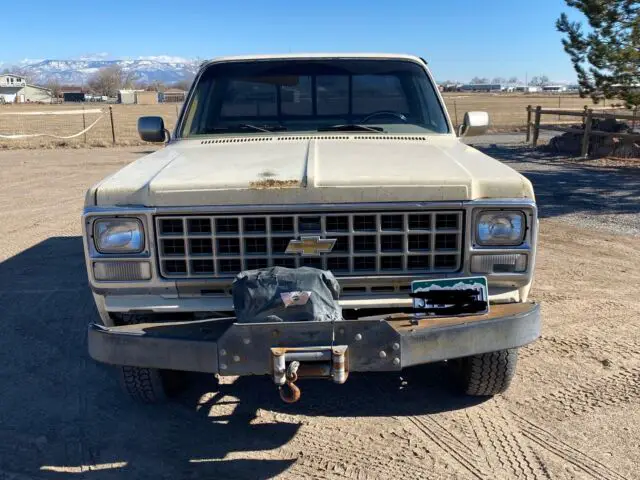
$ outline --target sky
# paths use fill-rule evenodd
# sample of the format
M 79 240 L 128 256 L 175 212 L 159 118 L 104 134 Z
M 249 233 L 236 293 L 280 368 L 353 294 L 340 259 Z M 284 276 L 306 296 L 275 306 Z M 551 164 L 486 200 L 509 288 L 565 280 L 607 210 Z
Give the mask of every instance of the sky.
M 522 80 L 544 74 L 554 81 L 575 81 L 575 75 L 568 56 L 562 49 L 560 34 L 555 31 L 554 23 L 561 12 L 567 12 L 572 19 L 580 19 L 578 13 L 565 5 L 564 0 L 540 0 L 533 2 L 518 0 L 461 0 L 445 1 L 423 0 L 327 0 L 323 1 L 239 0 L 229 2 L 193 0 L 182 2 L 158 0 L 116 1 L 100 4 L 69 0 L 55 5 L 47 0 L 30 0 L 27 12 L 23 2 L 3 2 L 1 35 L 4 47 L 0 52 L 0 64 L 15 64 L 26 59 L 69 59 L 98 56 L 109 59 L 133 58 L 164 55 L 176 57 L 205 59 L 223 55 L 295 52 L 384 52 L 417 54 L 427 60 L 437 80 L 469 81 L 473 77 L 517 77 Z

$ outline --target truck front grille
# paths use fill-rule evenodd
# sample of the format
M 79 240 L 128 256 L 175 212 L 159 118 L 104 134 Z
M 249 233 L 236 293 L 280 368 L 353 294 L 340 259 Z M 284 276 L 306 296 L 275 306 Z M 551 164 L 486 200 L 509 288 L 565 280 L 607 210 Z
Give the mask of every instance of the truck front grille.
M 232 277 L 242 270 L 281 266 L 290 267 L 309 266 L 333 271 L 338 276 L 381 275 L 413 275 L 454 272 L 460 269 L 463 231 L 463 216 L 460 210 L 438 211 L 362 213 L 319 213 L 291 214 L 158 216 L 155 220 L 158 256 L 161 276 L 169 278 Z M 289 242 L 307 235 L 336 240 L 331 252 L 313 256 L 304 256 L 285 254 Z

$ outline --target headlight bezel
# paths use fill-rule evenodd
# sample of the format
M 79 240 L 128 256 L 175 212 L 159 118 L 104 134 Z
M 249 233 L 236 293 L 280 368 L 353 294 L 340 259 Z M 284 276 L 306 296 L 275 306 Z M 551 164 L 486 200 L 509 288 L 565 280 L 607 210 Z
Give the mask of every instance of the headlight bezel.
M 143 221 L 140 218 L 127 216 L 107 216 L 105 217 L 97 217 L 93 220 L 93 224 L 91 230 L 93 246 L 97 253 L 104 255 L 137 255 L 145 251 L 146 247 L 146 235 Z M 140 246 L 136 249 L 110 248 L 105 248 L 100 245 L 98 229 L 99 225 L 104 222 L 118 222 L 116 221 L 129 222 L 133 222 L 137 224 L 140 235 Z
M 480 209 L 474 212 L 473 227 L 473 241 L 477 246 L 489 248 L 518 247 L 522 245 L 526 241 L 528 228 L 527 219 L 527 213 L 521 209 L 499 208 L 487 208 L 485 209 Z M 517 214 L 520 218 L 520 233 L 517 239 L 508 241 L 502 239 L 494 240 L 482 240 L 480 233 L 481 218 L 485 215 L 490 215 L 499 216 L 501 213 L 505 216 L 512 214 Z

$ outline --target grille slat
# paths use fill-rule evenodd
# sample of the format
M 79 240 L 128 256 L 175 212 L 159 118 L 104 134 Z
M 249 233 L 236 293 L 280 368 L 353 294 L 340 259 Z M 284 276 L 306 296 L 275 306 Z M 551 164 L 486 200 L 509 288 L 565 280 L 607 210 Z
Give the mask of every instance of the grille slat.
M 310 266 L 332 270 L 337 276 L 370 275 L 412 275 L 458 271 L 461 267 L 463 231 L 463 212 L 454 210 L 428 211 L 405 212 L 291 213 L 286 212 L 273 214 L 160 216 L 156 217 L 157 252 L 162 276 L 173 278 L 233 278 L 240 270 L 282 266 L 291 267 Z M 336 240 L 334 247 L 330 253 L 317 256 L 292 256 L 284 253 L 290 240 L 312 235 Z

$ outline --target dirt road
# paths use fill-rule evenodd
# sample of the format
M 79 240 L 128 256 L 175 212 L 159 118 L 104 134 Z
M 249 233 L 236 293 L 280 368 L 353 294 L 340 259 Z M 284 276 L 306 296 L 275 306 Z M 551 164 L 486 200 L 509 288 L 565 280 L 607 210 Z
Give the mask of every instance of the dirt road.
M 216 384 L 213 379 L 199 378 L 192 390 L 168 405 L 148 407 L 133 404 L 119 392 L 110 368 L 94 363 L 86 354 L 85 327 L 95 314 L 85 277 L 79 219 L 85 187 L 139 156 L 144 149 L 70 150 L 0 152 L 0 404 L 0 479 L 61 478 L 175 479 L 190 478 L 425 478 L 640 479 L 640 271 L 640 236 L 608 233 L 616 228 L 593 228 L 598 211 L 591 212 L 581 184 L 568 198 L 583 200 L 560 209 L 552 203 L 564 199 L 553 195 L 557 175 L 532 175 L 541 193 L 541 241 L 533 297 L 543 303 L 544 327 L 542 339 L 522 351 L 517 378 L 507 394 L 485 401 L 453 395 L 441 365 L 411 369 L 401 374 L 353 375 L 343 387 L 320 381 L 301 382 L 302 400 L 291 407 L 281 404 L 269 379 L 248 378 Z M 640 189 L 627 183 L 629 205 L 626 212 L 638 216 Z M 572 219 L 572 209 L 592 218 L 588 224 Z M 591 196 L 608 195 L 606 185 L 600 183 Z M 536 169 L 522 160 L 514 162 L 525 171 Z M 601 178 L 616 178 L 613 172 Z

